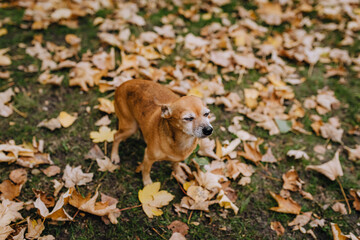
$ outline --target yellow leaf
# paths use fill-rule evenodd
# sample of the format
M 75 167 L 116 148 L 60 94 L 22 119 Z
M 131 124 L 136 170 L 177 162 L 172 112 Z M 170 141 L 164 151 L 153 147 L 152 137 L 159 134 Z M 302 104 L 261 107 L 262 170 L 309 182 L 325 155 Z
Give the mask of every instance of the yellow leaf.
M 245 103 L 247 106 L 248 107 L 252 109 L 256 108 L 258 104 L 257 99 L 259 95 L 259 92 L 255 89 L 244 89 Z
M 95 142 L 95 143 L 107 141 L 108 142 L 112 142 L 114 138 L 114 133 L 115 135 L 116 130 L 112 130 L 106 126 L 101 126 L 99 130 L 99 132 L 94 131 L 90 132 L 90 138 L 94 140 L 92 141 Z
M 198 88 L 194 87 L 195 88 L 190 89 L 187 95 L 190 96 L 190 95 L 192 96 L 196 96 L 200 98 L 204 97 L 203 96 L 203 94 Z
M 160 182 L 156 182 L 145 186 L 143 190 L 139 190 L 138 197 L 141 203 L 142 203 L 142 207 L 144 211 L 149 218 L 153 218 L 153 216 L 159 216 L 163 213 L 159 208 L 169 204 L 170 201 L 173 200 L 174 196 L 166 191 L 162 190 L 163 191 L 159 191 L 160 189 Z
M 6 35 L 8 32 L 6 28 L 1 28 L 0 31 L 0 36 Z
M 60 122 L 63 127 L 66 128 L 72 125 L 77 118 L 78 117 L 72 116 L 66 112 L 62 111 L 57 118 Z
M 98 98 L 98 100 L 100 103 L 100 105 L 98 105 L 99 109 L 100 110 L 109 114 L 113 113 L 115 112 L 114 105 L 114 101 L 109 100 L 105 98 Z

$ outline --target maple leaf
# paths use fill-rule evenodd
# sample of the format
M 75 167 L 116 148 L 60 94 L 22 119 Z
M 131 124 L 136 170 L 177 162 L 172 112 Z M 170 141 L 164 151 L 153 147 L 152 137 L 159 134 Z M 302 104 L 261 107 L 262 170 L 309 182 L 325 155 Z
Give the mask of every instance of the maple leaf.
M 199 147 L 198 153 L 199 155 L 204 156 L 210 157 L 214 159 L 219 160 L 220 158 L 216 155 L 214 151 L 213 151 L 215 147 L 215 141 L 208 138 L 204 138 L 199 140 L 199 144 L 200 148 Z
M 298 174 L 295 169 L 291 169 L 286 173 L 282 175 L 283 181 L 284 181 L 283 188 L 284 189 L 292 191 L 297 191 L 301 190 L 303 182 L 299 177 Z
M 341 230 L 337 224 L 335 223 L 329 223 L 331 224 L 331 228 L 333 235 L 333 239 L 336 240 L 347 240 L 348 238 L 344 235 L 342 234 Z
M 261 162 L 273 163 L 277 162 L 277 160 L 274 156 L 270 147 L 266 150 L 268 151 L 262 156 Z
M 106 201 L 96 202 L 99 193 L 97 188 L 93 197 L 92 198 L 90 193 L 86 197 L 82 197 L 82 195 L 75 190 L 72 189 L 72 193 L 69 199 L 69 204 L 77 208 L 82 211 L 95 215 L 109 218 L 110 222 L 113 224 L 117 224 L 118 222 L 117 218 L 120 216 L 120 211 L 121 210 L 116 207 L 116 203 L 109 203 L 109 201 Z
M 226 176 L 235 179 L 240 175 L 240 173 L 244 176 L 249 177 L 254 173 L 254 169 L 251 166 L 241 162 L 238 160 L 228 160 L 226 166 Z
M 156 182 L 145 186 L 142 190 L 139 190 L 138 196 L 141 203 L 142 203 L 142 207 L 145 213 L 149 218 L 153 218 L 153 216 L 159 216 L 163 214 L 162 210 L 158 209 L 164 206 L 169 204 L 169 202 L 173 200 L 174 196 L 166 191 L 165 190 L 159 191 L 160 189 L 160 182 Z
M 52 131 L 58 128 L 61 128 L 61 124 L 58 118 L 53 118 L 48 120 L 46 119 L 45 119 L 38 124 L 37 127 L 45 127 L 51 130 Z
M 102 118 L 95 122 L 95 125 L 98 126 L 108 126 L 111 122 L 111 120 L 110 120 L 108 115 L 103 116 Z
M 28 231 L 25 236 L 26 238 L 31 239 L 38 239 L 45 228 L 45 227 L 41 219 L 39 219 L 36 221 L 35 219 L 31 220 L 29 216 L 27 219 L 28 227 Z
M 65 187 L 70 188 L 70 187 L 74 187 L 76 185 L 84 185 L 89 182 L 91 182 L 93 177 L 93 173 L 83 173 L 80 166 L 74 168 L 69 166 L 70 165 L 66 165 L 64 172 L 64 174 L 62 178 L 65 182 Z
M 303 158 L 307 160 L 309 160 L 310 159 L 306 152 L 305 152 L 301 150 L 290 150 L 287 152 L 287 156 L 294 157 L 295 159 L 299 159 Z
M 178 220 L 176 220 L 172 222 L 166 227 L 174 233 L 176 232 L 179 233 L 184 236 L 188 233 L 189 228 L 187 224 Z
M 23 184 L 27 181 L 27 173 L 26 169 L 22 168 L 18 168 L 20 169 L 16 169 L 10 172 L 9 176 L 10 180 L 16 184 L 22 185 Z
M 9 225 L 10 223 L 15 221 L 19 219 L 23 219 L 23 218 L 19 212 L 17 212 L 23 209 L 23 202 L 14 202 L 4 198 L 0 204 L 0 227 L 3 227 Z
M 0 239 L 3 240 L 8 239 L 7 237 L 13 232 L 15 231 L 9 226 L 0 226 Z
M 104 142 L 104 141 L 108 142 L 112 142 L 114 138 L 114 134 L 116 133 L 116 130 L 112 130 L 106 126 L 102 126 L 99 128 L 99 132 L 94 131 L 90 132 L 90 138 L 94 140 L 92 141 L 96 143 L 100 142 Z
M 337 150 L 333 159 L 323 164 L 319 165 L 308 165 L 306 168 L 306 170 L 314 170 L 323 174 L 331 180 L 333 181 L 339 176 L 343 176 L 343 172 L 340 161 L 339 160 L 339 154 L 340 150 Z
M 348 214 L 346 209 L 345 204 L 338 202 L 336 202 L 331 208 L 336 212 L 338 212 L 342 214 L 342 215 L 346 215 Z
M 259 150 L 259 142 L 255 143 L 248 143 L 244 142 L 244 152 L 238 152 L 238 154 L 246 159 L 250 160 L 251 161 L 256 164 L 261 161 L 262 157 L 262 155 Z
M 195 203 L 202 202 L 209 200 L 210 194 L 210 192 L 202 187 L 200 186 L 191 186 L 186 189 L 187 193 L 188 196 L 192 198 L 195 202 Z
M 99 169 L 97 170 L 104 172 L 106 171 L 113 172 L 121 167 L 118 165 L 113 164 L 109 158 L 107 157 L 102 158 L 104 159 L 97 158 L 96 161 L 99 167 Z
M 270 191 L 270 195 L 276 200 L 279 206 L 270 208 L 270 210 L 271 210 L 284 213 L 296 214 L 296 215 L 300 214 L 301 208 L 302 207 L 291 198 L 285 199 L 279 195 L 276 194 Z
M 20 195 L 21 187 L 23 185 L 18 185 L 14 184 L 9 180 L 4 180 L 0 185 L 0 187 L 1 197 L 10 200 L 12 200 Z
M 102 151 L 98 145 L 96 144 L 94 144 L 92 148 L 89 151 L 84 157 L 86 158 L 84 159 L 88 159 L 97 160 L 95 159 L 99 158 L 101 159 L 105 157 L 104 153 Z
M 51 177 L 56 175 L 60 173 L 61 171 L 60 167 L 56 166 L 51 166 L 41 171 L 46 175 L 46 176 Z
M 350 195 L 355 198 L 354 199 L 353 205 L 354 207 L 357 211 L 360 211 L 360 190 L 357 190 L 357 191 L 353 189 L 350 189 Z
M 91 64 L 88 62 L 79 62 L 71 71 L 69 76 L 70 76 L 69 84 L 70 86 L 74 86 L 76 85 L 80 86 L 82 90 L 87 92 L 89 90 L 88 86 L 91 87 L 98 84 L 100 79 L 104 74 L 105 69 L 101 71 L 97 69 L 91 67 Z

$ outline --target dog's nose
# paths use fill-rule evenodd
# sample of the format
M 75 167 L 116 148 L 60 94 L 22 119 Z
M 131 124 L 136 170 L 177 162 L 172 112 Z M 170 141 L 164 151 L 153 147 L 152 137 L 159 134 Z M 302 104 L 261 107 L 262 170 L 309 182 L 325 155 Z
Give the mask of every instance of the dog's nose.
M 211 126 L 206 126 L 208 127 L 204 127 L 202 131 L 204 135 L 208 136 L 212 133 L 213 129 Z

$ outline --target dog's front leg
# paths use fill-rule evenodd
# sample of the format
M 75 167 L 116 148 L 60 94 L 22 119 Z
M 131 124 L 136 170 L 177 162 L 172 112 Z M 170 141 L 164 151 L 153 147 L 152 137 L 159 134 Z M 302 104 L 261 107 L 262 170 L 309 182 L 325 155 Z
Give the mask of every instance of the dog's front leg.
M 152 183 L 152 181 L 150 175 L 151 168 L 153 164 L 156 160 L 149 158 L 149 155 L 147 149 L 146 147 L 144 157 L 142 165 L 142 176 L 144 185 L 147 185 Z

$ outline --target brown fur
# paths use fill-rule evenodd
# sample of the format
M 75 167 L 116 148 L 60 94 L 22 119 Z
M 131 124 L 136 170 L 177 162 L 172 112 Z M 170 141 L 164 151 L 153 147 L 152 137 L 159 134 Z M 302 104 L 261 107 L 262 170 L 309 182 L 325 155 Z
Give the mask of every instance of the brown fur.
M 112 149 L 111 157 L 114 162 L 119 162 L 118 149 L 119 143 L 133 134 L 140 128 L 147 146 L 145 150 L 144 159 L 141 167 L 144 185 L 151 183 L 150 172 L 152 164 L 156 161 L 168 160 L 176 163 L 185 159 L 190 155 L 196 146 L 198 137 L 202 137 L 203 128 L 212 128 L 208 121 L 208 117 L 203 114 L 208 111 L 199 98 L 192 96 L 186 96 L 181 98 L 167 88 L 159 84 L 150 81 L 142 80 L 133 80 L 126 82 L 116 89 L 115 96 L 115 112 L 119 121 L 119 127 L 118 131 L 114 136 L 114 141 Z M 190 121 L 183 118 L 190 115 L 195 117 Z

